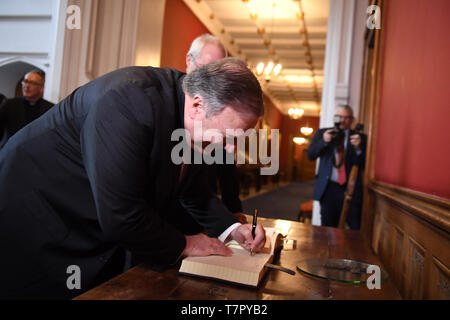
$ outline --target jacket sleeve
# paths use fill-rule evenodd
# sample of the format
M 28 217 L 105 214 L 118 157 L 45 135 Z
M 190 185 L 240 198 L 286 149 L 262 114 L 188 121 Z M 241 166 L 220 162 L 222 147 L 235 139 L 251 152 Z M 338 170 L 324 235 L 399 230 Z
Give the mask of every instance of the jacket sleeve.
M 307 156 L 310 161 L 314 161 L 315 160 L 319 157 L 323 155 L 324 150 L 328 147 L 328 144 L 324 142 L 323 138 L 323 134 L 324 130 L 318 130 L 314 136 L 310 145 L 307 151 Z
M 162 219 L 146 199 L 149 181 L 149 158 L 152 148 L 152 127 L 149 123 L 151 116 L 142 117 L 142 110 L 151 110 L 150 101 L 143 91 L 130 83 L 105 93 L 90 110 L 83 126 L 80 139 L 83 161 L 94 197 L 99 223 L 108 240 L 115 242 L 144 258 L 149 259 L 156 263 L 166 264 L 175 263 L 184 249 L 186 244 L 184 235 Z M 142 118 L 150 119 L 144 124 Z
M 360 134 L 361 138 L 361 145 L 360 150 L 358 153 L 353 147 L 352 150 L 352 155 L 351 165 L 356 165 L 363 170 L 365 167 L 366 146 L 367 144 L 367 136 L 364 134 Z

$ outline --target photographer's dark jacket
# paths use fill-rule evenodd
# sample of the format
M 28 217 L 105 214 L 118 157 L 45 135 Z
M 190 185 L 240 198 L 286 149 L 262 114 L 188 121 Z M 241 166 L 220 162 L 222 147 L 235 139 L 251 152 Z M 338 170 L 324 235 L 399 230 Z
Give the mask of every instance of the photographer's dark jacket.
M 313 161 L 320 157 L 319 170 L 315 180 L 314 194 L 313 199 L 320 201 L 330 180 L 333 166 L 333 159 L 335 156 L 335 151 L 336 145 L 333 140 L 328 144 L 324 142 L 323 135 L 325 131 L 334 128 L 324 128 L 318 130 L 314 136 L 307 152 L 308 159 Z M 360 169 L 359 169 L 352 201 L 362 201 L 362 177 L 364 168 L 366 148 L 366 143 L 367 139 L 366 135 L 361 134 L 361 151 L 358 155 L 354 147 L 351 145 L 349 140 L 351 135 L 356 132 L 351 129 L 347 141 L 347 147 L 345 153 L 345 164 L 347 179 L 350 175 L 350 172 L 353 165 L 358 165 Z
M 193 230 L 186 230 L 193 217 L 206 231 L 209 236 L 217 237 L 236 220 L 219 200 L 200 187 L 202 183 L 202 165 L 193 165 L 183 188 L 178 185 L 180 166 L 171 161 L 171 150 L 179 141 L 171 141 L 172 131 L 184 127 L 184 95 L 181 84 L 184 74 L 173 69 L 159 68 L 129 67 L 109 73 L 79 88 L 38 119 L 12 136 L 0 152 L 0 251 L 2 255 L 0 266 L 0 298 L 26 297 L 31 298 L 66 298 L 75 296 L 90 288 L 94 280 L 119 246 L 155 264 L 172 264 L 177 261 L 185 247 L 185 235 Z M 68 266 L 77 265 L 81 271 L 81 290 L 69 290 L 66 284 Z M 183 215 L 178 210 L 182 205 L 190 214 Z

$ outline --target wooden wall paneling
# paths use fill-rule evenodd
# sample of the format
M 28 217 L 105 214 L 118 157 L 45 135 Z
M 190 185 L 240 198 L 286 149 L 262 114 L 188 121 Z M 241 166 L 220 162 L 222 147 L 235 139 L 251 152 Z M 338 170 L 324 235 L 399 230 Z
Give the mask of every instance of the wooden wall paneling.
M 405 261 L 406 257 L 406 250 L 403 249 L 407 246 L 405 244 L 406 238 L 404 233 L 401 229 L 394 225 L 393 228 L 394 233 L 393 240 L 393 249 L 392 262 L 396 261 L 397 264 L 393 263 L 392 268 L 392 273 L 391 275 L 394 282 L 400 284 L 405 282 L 404 277 L 404 270 L 406 270 L 406 265 Z
M 368 141 L 366 157 L 366 166 L 364 174 L 364 195 L 362 225 L 362 231 L 371 244 L 373 251 L 377 254 L 389 273 L 392 280 L 403 297 L 409 299 L 450 299 L 449 278 L 450 254 L 450 200 L 391 185 L 374 180 L 375 148 L 377 137 L 378 108 L 380 97 L 381 68 L 384 49 L 384 23 L 381 30 L 368 30 L 366 34 L 363 71 L 362 90 L 360 102 L 361 118 L 365 126 L 365 131 L 368 135 Z M 370 3 L 381 7 L 381 17 L 386 17 L 388 2 L 374 0 Z
M 380 258 L 402 296 L 407 299 L 448 299 L 449 287 L 450 245 L 450 236 L 448 224 L 450 215 L 447 209 L 450 205 L 450 201 L 420 194 L 415 191 L 408 191 L 402 188 L 378 182 L 374 182 L 369 186 L 375 200 L 374 211 L 372 247 L 375 252 Z
M 407 276 L 405 284 L 405 288 L 404 297 L 408 299 L 421 299 L 423 296 L 424 278 L 425 256 L 425 249 L 417 242 L 411 237 L 409 237 L 408 254 Z
M 375 209 L 374 209 L 373 228 L 373 237 L 371 242 L 372 248 L 375 253 L 375 254 L 379 255 L 379 250 L 380 236 L 382 224 L 380 212 Z
M 426 284 L 425 294 L 425 298 L 432 299 L 446 300 L 450 300 L 450 269 L 441 262 L 440 260 L 433 256 L 432 261 L 429 280 Z
M 381 221 L 380 234 L 379 257 L 383 262 L 386 267 L 392 272 L 391 248 L 389 239 L 389 235 L 391 230 L 391 226 L 390 225 L 386 219 L 386 217 L 382 216 L 383 217 L 379 220 Z

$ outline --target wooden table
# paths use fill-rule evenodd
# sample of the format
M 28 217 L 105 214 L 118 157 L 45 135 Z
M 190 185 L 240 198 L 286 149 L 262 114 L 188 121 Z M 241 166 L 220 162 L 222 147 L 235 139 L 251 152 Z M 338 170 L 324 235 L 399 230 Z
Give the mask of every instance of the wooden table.
M 274 263 L 297 271 L 296 275 L 292 276 L 282 272 L 270 270 L 257 289 L 248 288 L 216 281 L 180 275 L 174 269 L 158 272 L 149 269 L 144 265 L 139 265 L 91 290 L 77 297 L 76 300 L 85 300 L 122 299 L 131 300 L 140 299 L 144 300 L 151 299 L 201 300 L 218 299 L 247 300 L 287 300 L 310 299 L 318 300 L 325 299 L 402 299 L 390 279 L 381 284 L 381 289 L 375 289 L 369 290 L 366 285 L 349 285 L 307 276 L 296 269 L 297 262 L 307 258 L 345 258 L 382 266 L 379 259 L 374 255 L 362 235 L 360 231 L 345 230 L 325 227 L 318 227 L 293 221 L 258 218 L 258 222 L 267 227 L 290 223 L 290 231 L 287 237 L 297 240 L 295 249 L 281 251 L 280 257 Z

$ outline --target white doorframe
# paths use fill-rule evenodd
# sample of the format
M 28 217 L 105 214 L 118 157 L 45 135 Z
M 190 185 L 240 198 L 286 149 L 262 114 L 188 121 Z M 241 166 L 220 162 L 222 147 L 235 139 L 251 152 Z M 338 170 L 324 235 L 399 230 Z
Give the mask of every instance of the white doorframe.
M 330 8 L 327 32 L 327 38 L 324 69 L 324 82 L 322 94 L 322 102 L 320 124 L 320 128 L 333 126 L 333 118 L 336 107 L 341 104 L 348 104 L 351 100 L 356 105 L 351 105 L 357 117 L 359 110 L 359 104 L 354 102 L 359 102 L 359 86 L 361 74 L 363 49 L 358 43 L 364 41 L 363 37 L 364 33 L 359 29 L 355 33 L 355 28 L 363 28 L 360 22 L 362 17 L 366 17 L 365 7 L 360 4 L 357 4 L 357 0 L 330 0 Z M 320 205 L 318 201 L 314 201 L 312 220 L 312 225 L 321 225 L 320 209 Z M 318 168 L 320 159 L 317 163 L 316 171 Z M 354 35 L 358 36 L 356 39 Z

